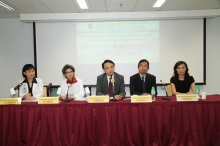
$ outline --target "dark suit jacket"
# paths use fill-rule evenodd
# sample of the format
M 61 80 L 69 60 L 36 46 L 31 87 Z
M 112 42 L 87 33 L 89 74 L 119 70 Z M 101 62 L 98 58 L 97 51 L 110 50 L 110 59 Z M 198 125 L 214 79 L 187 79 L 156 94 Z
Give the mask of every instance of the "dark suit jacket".
M 109 84 L 108 82 L 106 73 L 103 74 L 98 76 L 97 78 L 96 91 L 96 95 L 107 95 L 108 93 L 108 84 Z M 125 89 L 124 80 L 124 76 L 121 75 L 115 72 L 114 73 L 114 94 L 117 95 L 121 95 L 119 96 L 124 97 L 125 95 Z
M 130 77 L 130 94 L 133 95 L 141 95 L 143 94 L 142 83 L 140 76 L 140 74 L 138 73 Z M 147 73 L 145 79 L 145 89 L 146 93 L 151 93 L 151 89 L 154 85 L 155 88 L 156 94 L 157 95 L 156 81 L 156 77 L 153 75 Z

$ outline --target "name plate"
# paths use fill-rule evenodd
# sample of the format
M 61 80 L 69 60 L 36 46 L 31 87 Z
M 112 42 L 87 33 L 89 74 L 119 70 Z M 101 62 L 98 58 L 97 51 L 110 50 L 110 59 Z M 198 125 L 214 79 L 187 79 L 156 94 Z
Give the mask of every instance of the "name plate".
M 131 103 L 145 103 L 152 102 L 152 96 L 151 95 L 147 95 L 145 96 L 131 96 Z
M 87 102 L 90 103 L 108 103 L 109 101 L 109 96 L 88 96 L 87 98 Z
M 21 98 L 1 98 L 0 103 L 1 104 L 21 104 Z
M 38 102 L 38 104 L 58 104 L 59 102 L 59 97 L 39 97 Z
M 176 96 L 176 100 L 179 101 L 198 101 L 198 95 L 196 94 L 177 94 Z

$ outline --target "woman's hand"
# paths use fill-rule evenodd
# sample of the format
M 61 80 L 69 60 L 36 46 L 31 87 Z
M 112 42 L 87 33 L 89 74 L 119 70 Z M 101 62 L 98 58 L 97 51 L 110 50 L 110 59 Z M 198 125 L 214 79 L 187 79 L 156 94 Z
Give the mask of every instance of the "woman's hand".
M 74 96 L 68 96 L 68 99 L 73 100 L 77 97 Z
M 194 92 L 190 90 L 190 91 L 186 93 L 190 94 L 194 94 Z
M 77 97 L 68 95 L 68 99 L 73 100 Z M 65 100 L 66 99 L 66 95 L 62 95 L 64 96 L 61 96 L 61 99 Z
M 25 100 L 32 100 L 32 98 L 31 93 L 28 93 L 24 95 L 23 98 Z

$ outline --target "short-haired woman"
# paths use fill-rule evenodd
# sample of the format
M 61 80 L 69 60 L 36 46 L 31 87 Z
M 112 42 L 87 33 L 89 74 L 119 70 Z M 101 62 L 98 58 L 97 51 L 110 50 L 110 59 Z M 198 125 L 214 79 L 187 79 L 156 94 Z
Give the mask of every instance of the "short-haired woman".
M 75 68 L 71 65 L 67 64 L 63 67 L 62 71 L 63 75 L 67 78 L 63 80 L 61 84 L 61 99 L 65 100 L 66 98 L 66 97 L 70 100 L 75 100 L 73 99 L 80 100 L 84 98 L 85 91 L 84 93 L 83 82 L 80 78 L 75 77 Z M 68 94 L 67 96 L 67 92 L 68 90 Z
M 19 89 L 19 97 L 21 97 L 23 101 L 24 100 L 31 100 L 38 99 L 38 98 L 43 96 L 43 83 L 42 79 L 36 78 L 35 75 L 35 67 L 31 64 L 25 64 L 22 70 L 22 75 L 24 78 L 24 79 L 19 81 L 19 83 L 22 83 L 22 85 Z

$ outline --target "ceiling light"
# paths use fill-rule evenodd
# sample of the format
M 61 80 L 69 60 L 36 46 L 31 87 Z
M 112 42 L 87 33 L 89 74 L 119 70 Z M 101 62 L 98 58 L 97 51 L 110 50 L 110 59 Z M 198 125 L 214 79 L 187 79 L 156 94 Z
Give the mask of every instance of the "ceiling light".
M 4 7 L 9 10 L 16 10 L 3 2 L 1 1 L 0 1 L 0 5 Z
M 161 5 L 167 0 L 157 0 L 157 1 L 154 5 L 153 7 L 161 7 Z
M 85 0 L 77 0 L 77 2 L 79 5 L 81 9 L 88 9 L 88 7 Z

